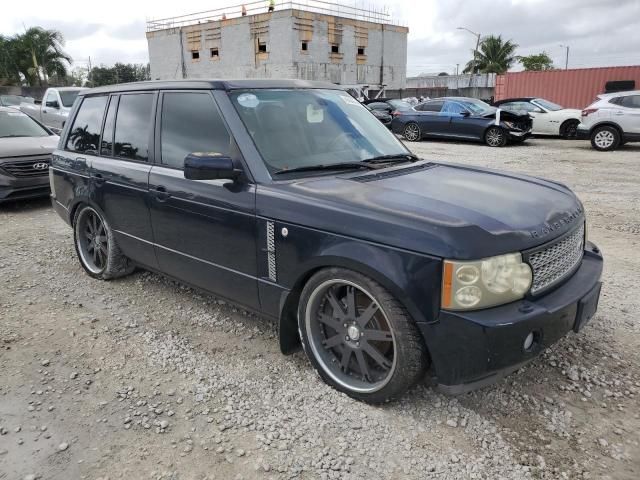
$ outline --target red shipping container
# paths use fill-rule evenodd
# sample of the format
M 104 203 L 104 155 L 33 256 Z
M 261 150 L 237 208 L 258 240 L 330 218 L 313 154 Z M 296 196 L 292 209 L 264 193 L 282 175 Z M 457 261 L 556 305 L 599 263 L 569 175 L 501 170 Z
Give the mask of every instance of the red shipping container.
M 611 67 L 542 71 L 510 72 L 496 77 L 495 100 L 518 97 L 539 97 L 547 99 L 568 108 L 575 108 L 582 109 L 596 100 L 596 96 L 605 92 L 606 83 L 612 81 L 635 81 L 635 89 L 640 91 L 640 66 L 624 66 L 622 67 Z

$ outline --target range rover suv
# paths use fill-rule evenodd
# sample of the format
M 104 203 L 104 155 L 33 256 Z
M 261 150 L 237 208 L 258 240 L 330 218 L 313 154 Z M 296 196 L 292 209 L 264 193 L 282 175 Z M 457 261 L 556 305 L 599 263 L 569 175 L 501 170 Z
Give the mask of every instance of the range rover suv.
M 584 209 L 570 189 L 553 181 L 462 165 L 436 163 L 417 158 L 363 106 L 336 85 L 291 80 L 198 81 L 144 82 L 81 91 L 72 111 L 50 169 L 53 208 L 71 225 L 79 261 L 88 275 L 105 281 L 131 273 L 137 267 L 156 271 L 244 306 L 278 323 L 281 351 L 289 354 L 301 344 L 315 369 L 326 383 L 358 399 L 375 403 L 397 398 L 429 370 L 444 391 L 454 393 L 484 386 L 527 362 L 571 330 L 578 331 L 594 314 L 599 299 L 602 258 L 596 246 L 586 240 Z

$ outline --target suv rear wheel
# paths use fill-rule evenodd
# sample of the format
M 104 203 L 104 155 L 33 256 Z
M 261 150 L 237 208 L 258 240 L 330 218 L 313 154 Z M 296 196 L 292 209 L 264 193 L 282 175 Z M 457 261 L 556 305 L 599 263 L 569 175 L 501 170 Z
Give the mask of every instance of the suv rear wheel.
M 83 206 L 78 208 L 74 218 L 74 243 L 78 257 L 82 266 L 89 275 L 95 278 L 106 280 L 123 276 L 130 274 L 134 269 L 134 265 L 120 250 L 115 241 L 111 228 L 103 217 L 93 208 L 89 206 Z
M 610 151 L 616 149 L 620 144 L 621 139 L 619 131 L 615 128 L 611 126 L 601 126 L 594 129 L 591 135 L 591 143 L 593 148 L 600 151 Z
M 428 363 L 425 346 L 416 326 L 406 311 L 388 291 L 368 277 L 346 269 L 332 268 L 317 272 L 305 286 L 301 295 L 299 307 L 299 329 L 305 351 L 311 363 L 326 383 L 354 398 L 371 403 L 380 403 L 392 400 L 410 388 L 423 375 Z

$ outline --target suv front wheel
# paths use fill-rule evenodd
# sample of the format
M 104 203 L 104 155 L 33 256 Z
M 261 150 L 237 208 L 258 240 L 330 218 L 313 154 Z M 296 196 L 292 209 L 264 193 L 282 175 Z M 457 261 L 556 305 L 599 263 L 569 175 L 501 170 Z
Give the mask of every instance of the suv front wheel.
M 299 329 L 305 351 L 311 363 L 325 382 L 352 397 L 370 403 L 380 403 L 392 400 L 410 388 L 423 375 L 428 363 L 425 346 L 414 322 L 400 303 L 385 289 L 375 281 L 356 272 L 339 268 L 330 268 L 316 273 L 305 286 L 302 292 L 299 307 Z
M 92 277 L 104 280 L 120 277 L 130 274 L 135 268 L 133 264 L 121 251 L 116 242 L 111 229 L 109 225 L 100 213 L 92 207 L 86 205 L 78 208 L 74 218 L 74 242 L 77 255 L 84 270 Z
M 621 139 L 619 131 L 615 128 L 610 126 L 602 126 L 594 129 L 591 135 L 591 143 L 593 148 L 600 151 L 610 151 L 616 149 L 620 144 Z

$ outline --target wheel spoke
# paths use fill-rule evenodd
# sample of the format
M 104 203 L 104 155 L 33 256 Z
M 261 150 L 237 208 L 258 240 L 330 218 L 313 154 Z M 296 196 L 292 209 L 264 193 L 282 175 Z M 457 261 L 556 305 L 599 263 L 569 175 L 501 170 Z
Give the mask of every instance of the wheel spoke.
M 318 320 L 322 323 L 328 326 L 337 332 L 343 332 L 344 330 L 343 323 L 336 319 L 330 316 L 320 312 Z
M 341 332 L 327 339 L 322 342 L 325 347 L 325 348 L 329 349 L 334 347 L 342 343 L 344 336 Z
M 347 315 L 354 319 L 357 315 L 356 305 L 355 292 L 355 288 L 352 286 L 347 286 L 347 297 L 346 295 L 347 302 Z
M 340 301 L 336 297 L 334 291 L 331 289 L 326 292 L 326 297 L 333 309 L 333 315 L 338 318 L 344 319 L 346 315 L 343 307 Z
M 370 382 L 372 381 L 368 365 L 363 353 L 361 350 L 356 350 L 355 353 L 357 361 L 361 371 L 361 373 L 364 379 Z
M 98 249 L 96 248 L 94 248 L 91 253 L 92 253 L 92 255 L 94 263 L 95 264 L 97 265 L 98 251 Z
M 346 373 L 348 370 L 349 363 L 353 352 L 354 351 L 347 347 L 345 347 L 342 355 L 340 367 L 342 371 Z
M 391 368 L 391 364 L 388 359 L 381 354 L 377 349 L 367 342 L 365 342 L 363 346 L 364 351 L 377 363 L 383 368 L 387 370 Z
M 378 310 L 378 306 L 376 302 L 372 301 L 369 305 L 360 315 L 355 318 L 360 327 L 363 328 L 368 324 Z
M 377 341 L 392 342 L 393 338 L 392 333 L 389 331 L 380 330 L 366 329 L 363 334 L 367 341 Z

